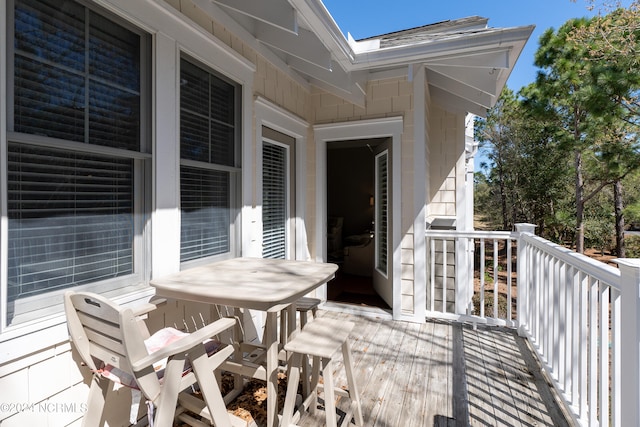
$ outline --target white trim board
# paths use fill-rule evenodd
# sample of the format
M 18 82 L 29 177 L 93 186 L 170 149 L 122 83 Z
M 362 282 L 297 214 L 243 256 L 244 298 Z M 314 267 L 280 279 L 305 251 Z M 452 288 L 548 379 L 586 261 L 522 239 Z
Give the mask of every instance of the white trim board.
M 306 143 L 309 124 L 304 120 L 262 97 L 255 97 L 254 105 L 256 122 L 255 127 L 256 153 L 256 207 L 253 208 L 252 221 L 244 221 L 245 224 L 251 224 L 251 231 L 244 233 L 245 238 L 250 240 L 244 241 L 248 249 L 245 255 L 260 257 L 262 252 L 261 242 L 251 238 L 251 235 L 262 236 L 262 214 L 261 210 L 262 200 L 262 125 L 295 138 L 295 178 L 296 182 L 295 191 L 295 227 L 296 233 L 295 260 L 310 260 L 304 219 L 306 210 Z
M 362 120 L 318 125 L 314 126 L 316 149 L 316 220 L 315 259 L 319 262 L 326 262 L 327 258 L 326 236 L 327 228 L 327 189 L 326 182 L 327 166 L 326 151 L 328 142 L 343 140 L 354 140 L 387 137 L 391 138 L 392 156 L 392 209 L 394 213 L 392 217 L 392 245 L 393 249 L 391 266 L 393 287 L 393 318 L 398 320 L 402 317 L 401 300 L 401 217 L 402 199 L 401 182 L 402 178 L 401 169 L 401 138 L 404 124 L 402 117 L 389 117 L 387 118 Z M 318 296 L 325 301 L 327 297 L 327 284 L 318 289 Z

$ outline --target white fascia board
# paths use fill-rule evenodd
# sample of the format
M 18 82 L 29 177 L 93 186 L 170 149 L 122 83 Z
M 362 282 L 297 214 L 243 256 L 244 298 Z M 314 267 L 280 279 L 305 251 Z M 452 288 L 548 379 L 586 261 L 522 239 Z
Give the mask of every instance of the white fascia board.
M 380 39 L 372 39 L 361 41 L 356 41 L 349 32 L 347 35 L 348 43 L 355 54 L 362 53 L 368 51 L 374 51 L 380 49 Z
M 279 1 L 274 0 L 268 1 L 242 0 L 213 0 L 215 3 L 280 29 L 295 34 L 299 31 L 295 9 L 285 0 Z
M 454 79 L 446 75 L 430 69 L 427 69 L 427 79 L 430 85 L 441 89 L 477 104 L 489 108 L 494 105 L 497 95 L 500 95 L 484 91 L 483 88 L 479 88 L 471 86 L 463 81 Z
M 331 70 L 332 64 L 331 53 L 317 37 L 310 31 L 300 28 L 297 35 L 266 25 L 260 25 L 256 32 L 256 38 L 261 42 L 271 47 L 308 62 L 324 69 Z
M 445 55 L 424 61 L 425 65 L 432 66 L 462 67 L 477 68 L 509 68 L 511 61 L 510 55 L 512 47 L 501 47 L 496 49 L 475 50 L 467 53 L 455 55 Z
M 429 89 L 431 97 L 431 101 L 445 109 L 457 113 L 470 113 L 482 117 L 486 117 L 487 113 L 487 108 L 485 107 L 446 91 L 436 86 L 429 85 Z
M 521 50 L 533 31 L 534 26 L 489 30 L 479 33 L 467 34 L 438 41 L 432 41 L 405 46 L 384 48 L 374 52 L 368 52 L 357 55 L 349 71 L 354 70 L 422 62 L 445 55 L 452 56 L 458 54 L 467 55 L 480 49 L 488 49 L 509 46 L 516 52 L 515 57 L 519 56 Z

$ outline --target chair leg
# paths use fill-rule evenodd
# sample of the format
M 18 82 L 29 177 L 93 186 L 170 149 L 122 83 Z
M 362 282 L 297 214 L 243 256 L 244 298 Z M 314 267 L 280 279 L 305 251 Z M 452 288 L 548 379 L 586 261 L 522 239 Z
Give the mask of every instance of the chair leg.
M 312 389 L 309 382 L 309 378 L 311 374 L 310 356 L 304 355 L 302 370 L 303 374 L 303 378 L 302 382 L 304 395 L 308 396 Z M 300 323 L 302 329 L 309 322 L 309 318 L 308 311 L 300 311 Z M 314 319 L 317 315 L 317 308 L 314 308 L 311 310 L 312 314 L 311 318 Z
M 317 411 L 317 391 L 319 384 L 319 374 L 320 370 L 321 358 L 317 356 L 313 356 L 312 373 L 312 377 L 310 386 L 311 394 L 312 398 L 310 402 L 309 412 L 313 414 Z
M 337 421 L 335 401 L 335 395 L 333 373 L 333 363 L 331 359 L 323 360 L 323 369 L 324 395 L 326 418 L 326 423 L 327 427 L 337 427 Z
M 82 426 L 84 427 L 103 426 L 105 419 L 104 412 L 107 394 L 113 387 L 113 382 L 105 379 L 101 379 L 99 375 L 94 374 L 91 379 L 89 394 L 87 404 L 87 410 L 82 421 Z
M 208 407 L 213 422 L 216 427 L 231 427 L 231 423 L 230 418 L 227 413 L 226 406 L 220 390 L 219 385 L 212 371 L 213 367 L 209 363 L 209 358 L 204 345 L 199 345 L 189 352 L 188 357 L 191 362 L 194 374 L 198 382 L 202 396 Z
M 310 381 L 311 371 L 311 365 L 309 361 L 309 355 L 303 355 L 302 366 L 302 387 L 304 396 L 308 396 L 313 391 L 311 387 Z
M 359 393 L 356 385 L 355 376 L 353 370 L 352 358 L 350 348 L 348 341 L 345 341 L 342 346 L 342 351 L 348 386 L 349 391 L 349 395 L 353 405 L 355 405 L 354 416 L 356 425 L 360 426 L 364 426 L 363 417 Z
M 179 393 L 181 391 L 179 386 L 185 362 L 186 356 L 182 354 L 173 357 L 169 359 L 165 370 L 164 380 L 161 394 L 155 403 L 156 409 L 156 413 L 154 427 L 172 427 Z
M 287 378 L 288 383 L 286 393 L 281 425 L 287 427 L 291 424 L 295 407 L 295 404 L 297 393 L 298 384 L 300 376 L 300 366 L 303 356 L 298 353 L 293 353 L 291 360 L 291 364 L 288 371 Z
M 301 311 L 300 314 L 300 318 L 301 328 L 304 328 L 308 321 L 308 316 L 307 311 Z
M 287 343 L 288 341 L 287 336 L 288 338 L 287 327 L 287 321 L 288 313 L 286 309 L 280 311 L 280 331 L 279 329 L 280 336 L 280 341 L 283 345 Z

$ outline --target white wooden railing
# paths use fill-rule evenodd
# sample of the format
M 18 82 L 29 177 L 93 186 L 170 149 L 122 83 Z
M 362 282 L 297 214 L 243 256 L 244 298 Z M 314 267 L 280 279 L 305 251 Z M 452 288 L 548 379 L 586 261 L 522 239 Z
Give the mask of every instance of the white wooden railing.
M 515 277 L 511 262 L 507 262 L 511 257 L 517 234 L 508 232 L 473 231 L 468 232 L 428 230 L 427 235 L 428 261 L 427 315 L 433 317 L 510 326 L 515 326 Z
M 574 252 L 534 235 L 532 226 L 521 224 L 516 233 L 483 232 L 427 231 L 428 263 L 429 268 L 427 310 L 429 316 L 517 327 L 520 334 L 528 339 L 577 424 L 588 426 L 640 426 L 640 259 L 617 259 L 618 269 Z M 517 249 L 517 267 L 513 270 L 511 261 L 514 245 Z M 493 309 L 486 310 L 487 299 L 493 299 Z M 497 311 L 500 300 L 507 310 Z

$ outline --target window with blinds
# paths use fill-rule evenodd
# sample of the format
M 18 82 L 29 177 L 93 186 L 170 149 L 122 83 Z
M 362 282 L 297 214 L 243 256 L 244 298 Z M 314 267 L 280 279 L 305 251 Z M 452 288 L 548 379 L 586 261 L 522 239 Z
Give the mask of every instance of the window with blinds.
M 237 86 L 221 78 L 190 60 L 183 58 L 180 63 L 180 97 L 181 209 L 181 262 L 189 261 L 231 252 L 232 202 L 232 183 L 239 170 L 236 166 L 236 142 L 238 138 L 237 114 Z
M 120 22 L 106 12 L 67 0 L 15 0 L 9 18 L 9 28 L 13 30 L 13 44 L 8 46 L 13 85 L 9 89 L 9 114 L 7 168 L 7 203 L 8 223 L 7 280 L 8 324 L 37 317 L 41 309 L 54 308 L 61 300 L 49 297 L 47 293 L 75 286 L 96 284 L 94 289 L 102 291 L 137 282 L 141 276 L 141 255 L 136 256 L 136 237 L 143 234 L 137 220 L 144 214 L 145 186 L 143 169 L 150 154 L 142 135 L 148 121 L 143 111 L 148 111 L 148 99 L 144 94 L 150 78 L 145 63 L 150 44 L 149 36 Z
M 63 0 L 16 0 L 14 12 L 15 43 L 14 60 L 14 131 L 19 132 L 136 151 L 140 151 L 140 138 L 141 36 L 75 2 Z
M 263 257 L 285 259 L 286 255 L 287 229 L 287 211 L 288 201 L 287 186 L 287 147 L 264 141 L 263 146 L 263 204 L 262 209 L 263 231 Z
M 118 159 L 11 143 L 9 147 L 8 164 L 8 185 L 9 189 L 8 208 L 9 230 L 8 295 L 9 301 L 75 285 L 80 285 L 131 274 L 133 270 L 133 162 L 129 159 Z
M 182 262 L 228 252 L 230 251 L 230 192 L 229 173 L 182 166 L 181 171 L 181 258 Z
M 375 207 L 376 211 L 375 226 L 375 233 L 377 245 L 376 250 L 376 268 L 383 274 L 387 275 L 388 249 L 388 198 L 388 151 L 384 152 L 376 156 L 375 163 L 375 174 L 376 188 Z

